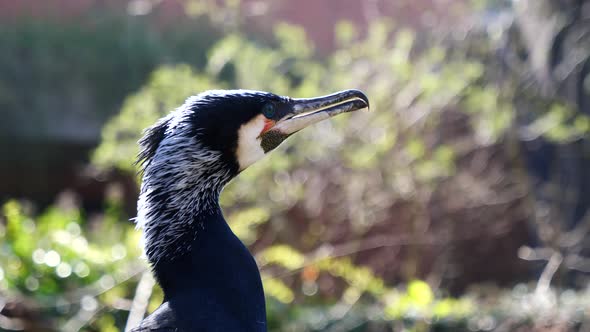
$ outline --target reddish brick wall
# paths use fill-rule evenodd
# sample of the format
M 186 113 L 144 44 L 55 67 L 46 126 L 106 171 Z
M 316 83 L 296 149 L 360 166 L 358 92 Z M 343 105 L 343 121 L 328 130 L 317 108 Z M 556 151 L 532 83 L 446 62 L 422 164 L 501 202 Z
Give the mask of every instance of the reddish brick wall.
M 303 26 L 310 37 L 320 48 L 325 50 L 333 47 L 334 26 L 338 21 L 347 20 L 355 23 L 361 27 L 365 27 L 367 23 L 379 16 L 391 17 L 397 24 L 419 28 L 429 26 L 448 25 L 453 23 L 463 12 L 465 0 L 320 0 L 242 0 L 244 8 L 244 13 L 251 13 L 255 7 L 267 8 L 263 15 L 251 16 L 246 18 L 248 28 L 253 32 L 268 33 L 275 22 L 283 21 Z M 22 16 L 63 18 L 72 17 L 90 13 L 94 10 L 108 10 L 126 12 L 129 1 L 113 0 L 54 0 L 50 1 L 28 0 L 0 0 L 0 19 L 13 19 Z M 164 0 L 157 5 L 157 12 L 154 17 L 158 22 L 175 23 L 180 19 L 185 17 L 181 0 Z

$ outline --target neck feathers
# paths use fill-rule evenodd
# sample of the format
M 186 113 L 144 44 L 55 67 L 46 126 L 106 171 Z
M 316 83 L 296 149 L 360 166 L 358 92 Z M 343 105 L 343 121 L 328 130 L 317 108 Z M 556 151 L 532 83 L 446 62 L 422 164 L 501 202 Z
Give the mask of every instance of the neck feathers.
M 209 216 L 220 213 L 218 202 L 219 194 L 223 187 L 231 178 L 230 171 L 224 165 L 220 153 L 207 149 L 182 121 L 176 121 L 169 116 L 149 129 L 140 143 L 142 147 L 140 154 L 140 161 L 143 165 L 143 176 L 138 206 L 137 227 L 143 229 L 144 249 L 149 260 L 153 265 L 163 260 L 170 261 L 191 251 L 191 246 L 201 228 L 206 227 L 204 220 Z

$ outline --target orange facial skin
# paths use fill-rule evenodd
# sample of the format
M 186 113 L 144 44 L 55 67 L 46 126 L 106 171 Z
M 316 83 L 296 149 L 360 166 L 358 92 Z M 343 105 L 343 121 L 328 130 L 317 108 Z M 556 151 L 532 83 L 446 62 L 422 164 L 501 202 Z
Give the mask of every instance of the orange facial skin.
M 276 121 L 266 118 L 264 120 L 264 126 L 259 135 L 260 136 L 262 135 L 270 129 L 276 124 Z

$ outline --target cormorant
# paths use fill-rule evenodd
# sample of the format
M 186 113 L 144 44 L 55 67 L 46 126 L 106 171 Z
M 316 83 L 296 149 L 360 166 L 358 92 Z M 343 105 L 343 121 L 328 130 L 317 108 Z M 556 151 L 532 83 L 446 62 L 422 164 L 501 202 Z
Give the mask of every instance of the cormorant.
M 143 173 L 136 223 L 143 231 L 144 250 L 154 274 L 164 293 L 164 303 L 132 331 L 201 331 L 206 332 L 267 331 L 264 293 L 258 268 L 250 252 L 233 233 L 224 219 L 217 199 L 224 185 L 243 170 L 275 148 L 288 137 L 307 126 L 336 115 L 370 107 L 368 99 L 360 90 L 347 90 L 316 98 L 296 99 L 259 91 L 243 90 L 217 90 L 205 92 L 187 99 L 184 104 L 146 130 L 140 144 L 139 162 Z

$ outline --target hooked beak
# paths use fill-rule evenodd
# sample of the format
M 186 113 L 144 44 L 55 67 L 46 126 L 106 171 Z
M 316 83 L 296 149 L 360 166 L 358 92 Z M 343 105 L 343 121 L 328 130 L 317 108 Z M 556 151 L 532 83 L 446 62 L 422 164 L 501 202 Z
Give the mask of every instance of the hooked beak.
M 369 109 L 369 101 L 367 96 L 359 90 L 352 89 L 338 92 L 329 95 L 313 98 L 298 98 L 292 99 L 290 111 L 274 125 L 272 129 L 278 131 L 287 136 L 297 132 L 306 127 L 339 114 L 350 112 L 362 109 Z

